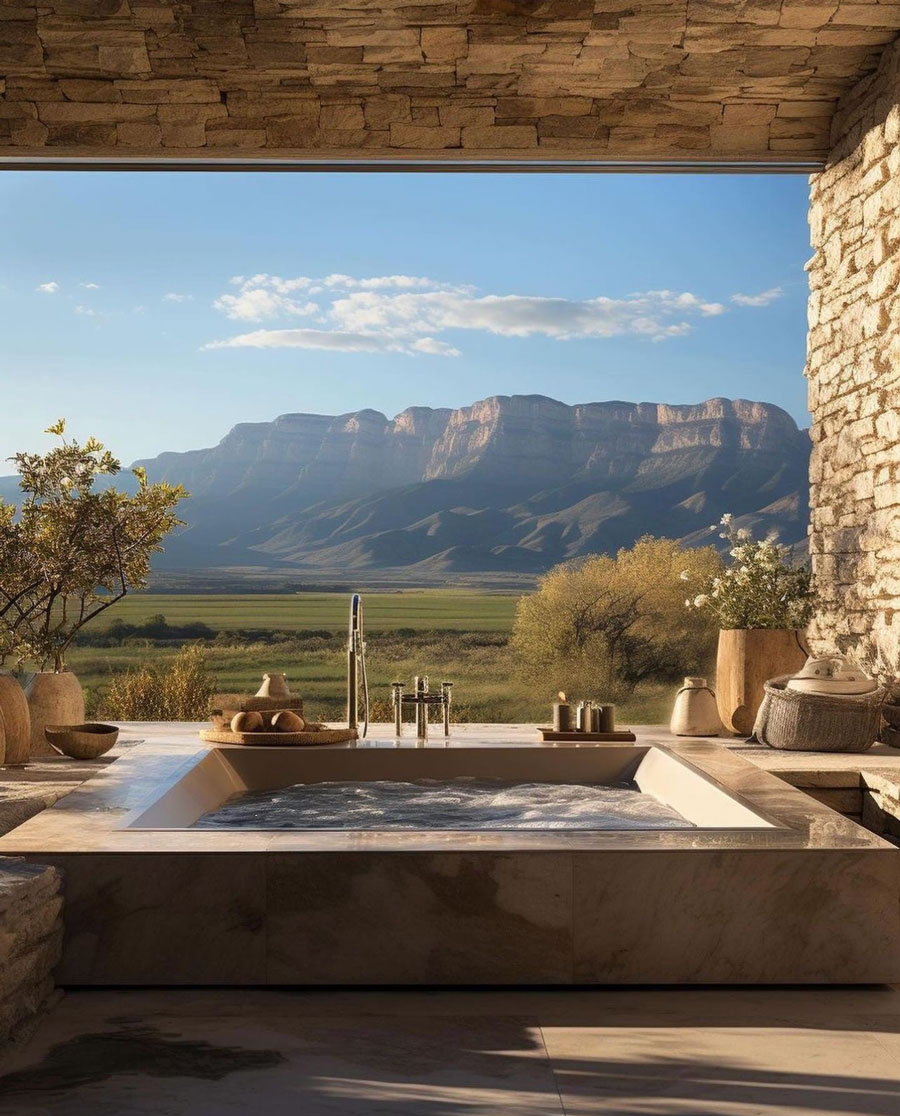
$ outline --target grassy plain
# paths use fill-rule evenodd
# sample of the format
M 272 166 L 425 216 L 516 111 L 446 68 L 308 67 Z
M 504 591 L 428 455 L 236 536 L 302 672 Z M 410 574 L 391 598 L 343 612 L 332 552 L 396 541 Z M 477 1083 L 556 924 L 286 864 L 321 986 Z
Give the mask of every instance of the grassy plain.
M 133 594 L 107 610 L 105 622 L 117 620 L 135 624 L 161 613 L 171 625 L 203 621 L 214 630 L 267 629 L 292 631 L 316 629 L 346 631 L 349 614 L 349 595 L 345 593 L 321 592 L 302 592 L 290 594 Z M 390 592 L 364 592 L 363 599 L 367 631 L 375 632 L 409 628 L 417 630 L 510 631 L 513 623 L 518 593 L 478 593 L 465 590 L 410 589 Z
M 454 698 L 460 718 L 473 721 L 512 722 L 547 721 L 553 694 L 537 693 L 518 676 L 515 662 L 506 644 L 513 625 L 518 594 L 461 590 L 414 589 L 363 593 L 368 651 L 370 696 L 381 719 L 389 719 L 389 683 L 396 679 L 410 682 L 415 674 L 427 673 L 435 684 L 445 679 L 454 681 Z M 220 634 L 207 648 L 208 663 L 222 692 L 254 692 L 264 670 L 284 670 L 310 715 L 329 720 L 343 717 L 346 663 L 345 655 L 349 600 L 347 593 L 306 592 L 291 594 L 134 594 L 110 609 L 91 630 L 98 633 L 114 619 L 135 625 L 161 613 L 171 626 L 201 621 Z M 133 639 L 118 647 L 74 647 L 68 662 L 88 690 L 91 707 L 102 707 L 102 693 L 110 672 L 174 656 L 180 645 Z M 621 712 L 620 721 L 648 722 L 666 718 L 671 687 L 650 686 L 640 691 Z M 309 635 L 315 631 L 331 633 L 328 637 Z

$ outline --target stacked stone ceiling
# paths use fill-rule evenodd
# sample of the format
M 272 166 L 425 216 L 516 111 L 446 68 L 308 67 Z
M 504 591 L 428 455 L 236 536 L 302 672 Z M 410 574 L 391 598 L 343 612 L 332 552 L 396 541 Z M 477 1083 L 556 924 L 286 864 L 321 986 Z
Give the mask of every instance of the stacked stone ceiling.
M 900 32 L 900 3 L 775 0 L 369 0 L 0 0 L 0 156 L 263 156 L 452 159 L 819 161 L 828 152 L 830 123 L 836 99 L 876 66 L 882 50 Z

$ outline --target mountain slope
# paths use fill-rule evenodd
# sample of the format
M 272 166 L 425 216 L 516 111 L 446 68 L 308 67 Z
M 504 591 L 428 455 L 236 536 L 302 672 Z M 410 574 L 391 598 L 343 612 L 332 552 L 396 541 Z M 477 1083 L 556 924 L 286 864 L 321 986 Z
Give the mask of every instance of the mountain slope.
M 492 397 L 456 411 L 413 408 L 392 419 L 370 410 L 340 416 L 284 415 L 270 423 L 239 425 L 215 448 L 142 461 L 152 479 L 180 480 L 194 495 L 188 507 L 190 527 L 169 543 L 164 561 L 167 566 L 229 565 L 286 566 L 327 571 L 396 568 L 442 570 L 540 572 L 556 562 L 594 551 L 613 551 L 645 533 L 674 536 L 694 545 L 708 541 L 708 526 L 728 510 L 762 530 L 775 526 L 787 542 L 802 543 L 806 534 L 808 437 L 784 411 L 769 404 L 715 399 L 693 406 L 613 402 L 569 406 L 541 396 Z
M 557 562 L 591 552 L 611 552 L 645 534 L 667 535 L 697 546 L 710 540 L 709 526 L 728 510 L 759 531 L 776 527 L 786 542 L 804 544 L 807 524 L 809 439 L 784 410 L 769 404 L 716 398 L 696 405 L 608 402 L 569 406 L 543 396 L 492 397 L 458 410 L 412 407 L 392 419 L 370 409 L 339 416 L 286 414 L 271 422 L 237 425 L 215 448 L 167 454 L 142 462 L 152 480 L 181 481 L 193 496 L 184 509 L 189 526 L 170 540 L 158 564 L 172 568 L 252 566 L 334 573 L 346 570 L 402 569 L 410 573 L 499 572 L 539 573 Z

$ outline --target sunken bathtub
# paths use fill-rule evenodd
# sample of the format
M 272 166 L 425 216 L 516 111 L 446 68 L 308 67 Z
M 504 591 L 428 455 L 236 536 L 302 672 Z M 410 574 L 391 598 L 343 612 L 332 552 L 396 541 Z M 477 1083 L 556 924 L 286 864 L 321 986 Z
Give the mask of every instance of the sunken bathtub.
M 0 853 L 58 865 L 65 872 L 66 932 L 58 983 L 72 985 L 385 985 L 861 983 L 900 981 L 900 851 L 717 744 L 699 741 L 596 747 L 506 746 L 474 740 L 418 749 L 385 739 L 319 749 L 214 747 L 162 726 L 65 799 L 0 840 Z M 450 828 L 427 826 L 380 798 L 384 787 L 439 788 Z M 452 822 L 473 786 L 489 798 L 487 820 Z M 333 810 L 335 787 L 348 801 L 375 804 L 368 813 Z M 626 800 L 624 818 L 605 811 L 607 791 Z M 288 814 L 270 807 L 291 800 Z

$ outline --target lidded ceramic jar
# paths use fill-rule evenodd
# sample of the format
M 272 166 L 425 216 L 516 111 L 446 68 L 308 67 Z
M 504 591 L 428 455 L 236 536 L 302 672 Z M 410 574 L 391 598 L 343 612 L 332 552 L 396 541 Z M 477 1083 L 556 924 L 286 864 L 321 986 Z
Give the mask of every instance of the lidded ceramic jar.
M 292 696 L 284 673 L 269 672 L 264 674 L 262 683 L 255 696 L 260 697 L 280 698 Z
M 693 676 L 684 678 L 684 685 L 677 693 L 670 721 L 670 730 L 675 736 L 718 736 L 723 727 L 719 716 L 715 694 L 708 684 L 706 678 Z

